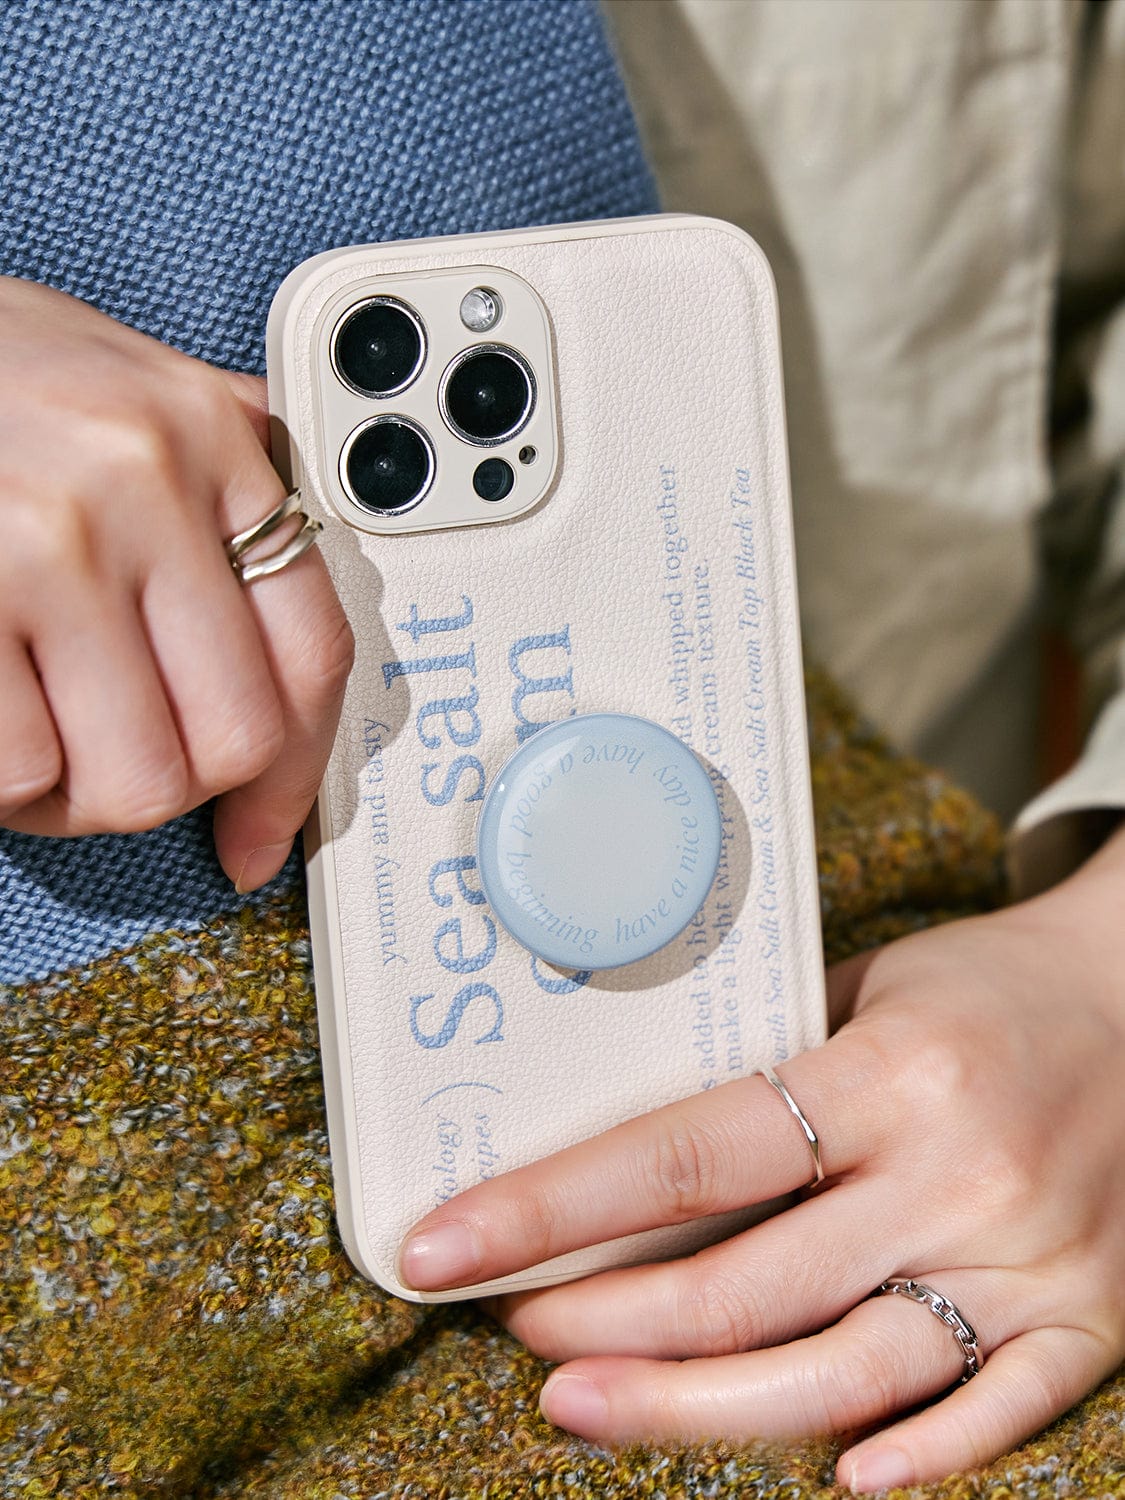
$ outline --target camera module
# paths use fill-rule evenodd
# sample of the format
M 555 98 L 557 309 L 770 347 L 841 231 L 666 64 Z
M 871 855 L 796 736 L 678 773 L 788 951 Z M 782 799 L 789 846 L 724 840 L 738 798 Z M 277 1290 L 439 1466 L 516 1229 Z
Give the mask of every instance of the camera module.
M 535 382 L 530 368 L 521 355 L 503 345 L 480 345 L 463 352 L 450 365 L 442 379 L 440 399 L 445 419 L 456 435 L 473 444 L 488 446 L 504 441 L 519 431 L 529 420 L 535 404 Z
M 514 485 L 514 472 L 510 464 L 499 457 L 483 460 L 477 467 L 473 476 L 473 489 L 481 499 L 491 502 L 500 501 L 509 495 Z
M 332 362 L 339 378 L 359 394 L 379 398 L 395 395 L 407 387 L 418 374 L 425 357 L 425 335 L 420 320 L 406 305 L 392 298 L 380 297 L 371 299 L 350 311 L 337 328 L 332 342 Z
M 379 416 L 357 428 L 345 445 L 340 461 L 341 475 L 350 496 L 365 510 L 379 514 L 400 513 L 411 508 L 423 499 L 433 480 L 435 469 L 434 453 L 429 438 L 421 428 L 401 416 Z

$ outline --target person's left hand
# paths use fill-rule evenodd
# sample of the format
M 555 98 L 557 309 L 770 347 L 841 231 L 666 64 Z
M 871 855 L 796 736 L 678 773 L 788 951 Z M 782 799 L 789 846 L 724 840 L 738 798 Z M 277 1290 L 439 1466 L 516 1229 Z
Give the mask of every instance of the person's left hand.
M 839 966 L 830 975 L 830 1008 L 841 1029 L 826 1045 L 780 1065 L 784 1081 L 819 1135 L 827 1182 L 796 1206 L 688 1259 L 608 1271 L 578 1282 L 494 1299 L 492 1310 L 533 1352 L 564 1365 L 549 1376 L 540 1402 L 548 1419 L 598 1443 L 794 1437 L 879 1424 L 951 1387 L 965 1367 L 955 1336 L 932 1312 L 899 1296 L 868 1297 L 887 1278 L 912 1277 L 949 1298 L 977 1330 L 985 1369 L 951 1394 L 842 1454 L 839 1479 L 856 1490 L 934 1480 L 1004 1453 L 1086 1394 L 1125 1357 L 1125 1153 L 1121 1152 L 1125 1066 L 1125 967 L 1119 914 L 1125 875 L 1125 833 L 1075 876 L 1036 901 L 910 937 Z M 480 1184 L 418 1223 L 399 1257 L 402 1280 L 419 1290 L 472 1285 L 614 1237 L 770 1200 L 809 1181 L 811 1153 L 798 1125 L 766 1079 L 754 1075 L 640 1117 L 555 1156 Z

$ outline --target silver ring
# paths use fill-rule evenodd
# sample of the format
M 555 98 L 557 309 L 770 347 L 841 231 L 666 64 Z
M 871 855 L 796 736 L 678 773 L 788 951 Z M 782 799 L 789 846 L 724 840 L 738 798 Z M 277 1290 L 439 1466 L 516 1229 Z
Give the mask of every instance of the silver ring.
M 316 541 L 323 524 L 319 520 L 309 517 L 301 508 L 300 489 L 295 489 L 285 496 L 281 503 L 257 523 L 232 537 L 226 544 L 227 555 L 233 570 L 241 583 L 245 584 L 279 571 L 302 556 Z M 270 535 L 289 518 L 300 517 L 302 525 L 278 551 L 251 562 L 242 562 L 243 555 Z
M 767 1080 L 780 1096 L 801 1127 L 810 1149 L 815 1170 L 815 1176 L 806 1186 L 810 1188 L 818 1185 L 826 1178 L 822 1165 L 819 1139 L 803 1112 L 783 1082 L 771 1067 L 765 1066 L 754 1070 Z
M 892 1294 L 904 1296 L 926 1307 L 940 1319 L 953 1333 L 965 1362 L 965 1368 L 960 1381 L 962 1385 L 981 1371 L 984 1363 L 975 1331 L 952 1302 L 929 1286 L 910 1279 L 888 1279 L 871 1293 L 871 1297 Z

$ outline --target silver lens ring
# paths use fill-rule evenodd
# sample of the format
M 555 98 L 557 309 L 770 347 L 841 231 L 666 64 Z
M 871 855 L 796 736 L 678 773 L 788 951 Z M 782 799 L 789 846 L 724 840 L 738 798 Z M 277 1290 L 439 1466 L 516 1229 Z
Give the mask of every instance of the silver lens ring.
M 380 414 L 365 421 L 350 433 L 342 448 L 339 461 L 339 479 L 347 498 L 366 515 L 393 516 L 412 511 L 425 499 L 433 484 L 436 471 L 436 460 L 433 444 L 427 432 L 416 422 L 400 414 Z M 381 507 L 367 503 L 355 491 L 348 474 L 348 464 L 354 445 L 363 434 L 376 426 L 392 424 L 410 431 L 419 439 L 427 458 L 427 472 L 417 492 L 408 503 L 396 506 Z
M 367 399 L 384 400 L 400 394 L 416 380 L 425 363 L 428 351 L 428 342 L 425 327 L 420 317 L 414 309 L 396 297 L 378 295 L 365 298 L 346 309 L 334 326 L 330 341 L 330 361 L 336 377 L 350 390 Z M 347 324 L 358 314 L 371 306 L 388 306 L 403 314 L 413 326 L 419 341 L 418 357 L 406 378 L 392 388 L 375 392 L 358 385 L 345 374 L 339 362 L 337 350 L 340 335 Z
M 537 400 L 537 384 L 531 366 L 519 352 L 509 346 L 497 343 L 478 343 L 458 353 L 443 372 L 438 388 L 438 404 L 443 420 L 454 435 L 475 447 L 496 447 L 508 441 L 526 426 L 535 409 Z M 496 353 L 506 358 L 519 368 L 527 381 L 527 399 L 518 421 L 503 432 L 493 437 L 482 437 L 471 434 L 456 422 L 448 409 L 447 394 L 448 384 L 466 362 L 484 353 Z

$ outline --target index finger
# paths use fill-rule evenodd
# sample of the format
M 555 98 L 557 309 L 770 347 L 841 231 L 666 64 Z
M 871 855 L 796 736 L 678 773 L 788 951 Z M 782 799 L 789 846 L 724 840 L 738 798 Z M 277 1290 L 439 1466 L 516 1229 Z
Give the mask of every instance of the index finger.
M 756 1073 L 643 1115 L 545 1159 L 481 1183 L 426 1216 L 414 1228 L 400 1251 L 399 1272 L 403 1283 L 418 1290 L 435 1290 L 492 1280 L 582 1247 L 638 1232 L 765 1202 L 808 1184 L 814 1172 L 809 1143 L 781 1096 Z M 870 1149 L 877 1129 L 866 1103 L 857 1108 L 856 1098 L 880 1097 L 869 1076 L 876 1059 L 842 1032 L 827 1045 L 780 1065 L 777 1069 L 819 1137 L 825 1176 L 851 1170 Z
M 241 893 L 259 886 L 279 871 L 316 795 L 331 750 L 353 653 L 352 635 L 324 564 L 314 548 L 282 571 L 246 585 L 248 600 L 257 622 L 281 706 L 284 731 L 283 745 L 275 760 L 253 780 L 222 795 L 215 805 L 214 835 L 219 860 Z
M 255 622 L 280 704 L 283 732 L 281 748 L 273 762 L 252 780 L 224 793 L 215 805 L 214 836 L 219 861 L 240 892 L 254 889 L 277 874 L 313 802 L 330 755 L 354 649 L 351 631 L 319 549 L 315 546 L 277 572 L 241 584 L 243 596 Z M 218 503 L 216 550 L 226 547 L 221 539 L 260 522 L 286 494 L 283 483 L 244 425 L 232 445 L 226 487 Z M 264 401 L 265 383 L 254 377 L 227 376 L 228 385 L 240 380 L 245 388 L 240 397 L 243 417 L 256 400 Z M 302 517 L 292 516 L 263 544 L 267 554 L 292 539 Z M 251 550 L 250 561 L 261 555 Z

